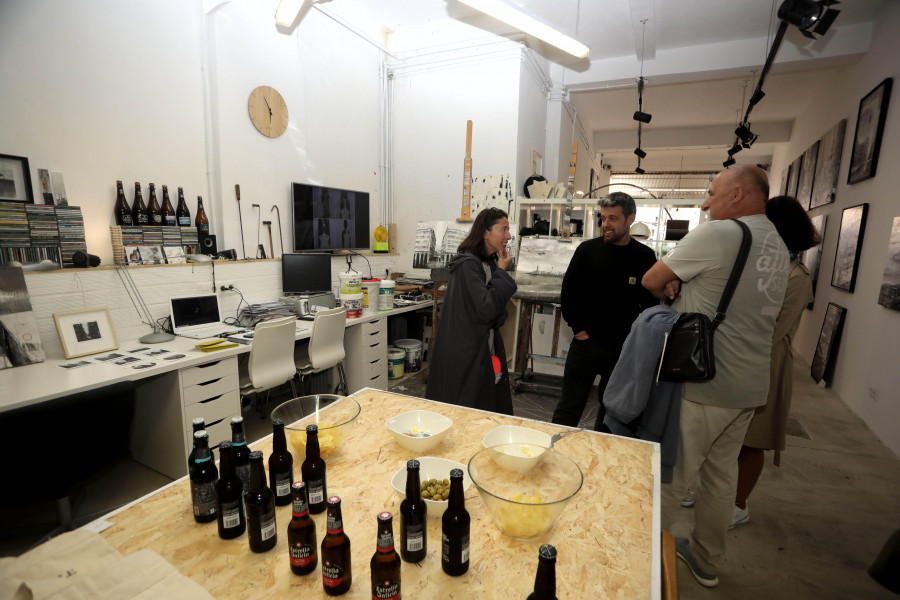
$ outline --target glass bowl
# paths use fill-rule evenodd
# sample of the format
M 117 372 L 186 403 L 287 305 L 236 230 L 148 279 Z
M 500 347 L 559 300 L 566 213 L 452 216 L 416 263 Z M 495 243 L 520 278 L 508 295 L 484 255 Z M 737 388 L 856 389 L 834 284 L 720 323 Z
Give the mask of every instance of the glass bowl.
M 507 536 L 520 540 L 534 540 L 549 530 L 572 498 L 582 488 L 583 476 L 577 464 L 569 458 L 550 448 L 543 449 L 541 461 L 525 472 L 504 466 L 503 457 L 516 454 L 521 444 L 502 444 L 478 451 L 469 461 L 468 472 L 498 529 Z
M 306 425 L 318 424 L 318 435 L 321 457 L 326 460 L 338 453 L 343 444 L 350 429 L 360 413 L 361 408 L 358 402 L 352 398 L 336 395 L 322 394 L 294 398 L 276 407 L 271 414 L 272 419 L 281 419 L 285 422 L 286 436 L 294 451 L 294 457 L 302 462 L 306 456 Z
M 419 453 L 426 452 L 440 444 L 447 435 L 453 423 L 451 419 L 433 412 L 424 410 L 413 410 L 391 418 L 385 424 L 398 444 L 409 451 Z

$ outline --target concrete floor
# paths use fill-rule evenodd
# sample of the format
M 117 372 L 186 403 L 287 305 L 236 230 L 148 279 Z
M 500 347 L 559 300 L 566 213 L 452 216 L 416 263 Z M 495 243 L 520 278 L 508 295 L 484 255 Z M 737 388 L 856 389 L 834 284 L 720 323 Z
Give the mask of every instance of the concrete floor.
M 790 433 L 780 467 L 771 466 L 771 452 L 758 486 L 749 502 L 751 521 L 730 532 L 727 552 L 720 566 L 720 586 L 711 590 L 701 587 L 679 560 L 679 596 L 685 600 L 704 599 L 858 599 L 897 598 L 869 578 L 866 571 L 884 542 L 900 524 L 900 462 L 832 391 L 816 387 L 809 377 L 807 364 L 795 361 L 795 388 Z M 81 487 L 74 496 L 74 513 L 76 520 L 133 500 L 168 482 L 168 478 L 126 459 Z M 0 556 L 15 556 L 41 541 L 54 524 L 55 506 L 51 503 L 0 512 Z M 523 393 L 513 395 L 515 415 L 548 421 L 558 398 L 554 395 Z M 424 370 L 392 384 L 393 392 L 424 397 Z M 247 436 L 253 440 L 272 431 L 269 422 L 245 410 Z M 680 509 L 679 521 L 672 527 L 676 534 L 686 530 L 692 518 L 692 509 Z M 594 395 L 582 419 L 582 426 L 592 426 L 597 406 Z

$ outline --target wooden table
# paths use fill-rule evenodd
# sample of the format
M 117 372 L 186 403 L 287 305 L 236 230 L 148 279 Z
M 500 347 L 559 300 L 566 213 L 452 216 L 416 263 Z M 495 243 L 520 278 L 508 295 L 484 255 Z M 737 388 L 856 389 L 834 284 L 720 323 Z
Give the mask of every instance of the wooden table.
M 560 599 L 659 598 L 659 445 L 585 431 L 562 438 L 555 447 L 578 463 L 584 474 L 584 485 L 549 532 L 536 541 L 520 542 L 499 533 L 473 484 L 466 493 L 466 507 L 471 516 L 471 563 L 468 573 L 456 578 L 445 575 L 440 566 L 440 518 L 428 518 L 428 556 L 421 564 L 402 563 L 402 593 L 407 600 L 433 598 L 524 599 L 532 590 L 539 546 L 545 542 L 557 546 L 557 594 Z M 341 496 L 344 526 L 352 545 L 353 585 L 344 598 L 371 598 L 369 561 L 375 550 L 376 514 L 385 509 L 395 514 L 394 537 L 399 537 L 399 506 L 402 499 L 390 486 L 390 477 L 415 455 L 396 444 L 383 424 L 388 418 L 412 409 L 434 410 L 455 421 L 447 439 L 427 454 L 464 463 L 480 448 L 483 435 L 500 424 L 522 425 L 553 434 L 560 430 L 560 426 L 458 407 L 366 388 L 353 396 L 363 408 L 341 451 L 328 462 L 328 494 Z M 182 479 L 104 519 L 115 523 L 101 534 L 123 554 L 150 547 L 218 598 L 327 598 L 322 588 L 320 569 L 300 578 L 289 569 L 286 530 L 291 517 L 290 506 L 277 507 L 278 543 L 273 550 L 263 554 L 251 553 L 245 534 L 233 540 L 220 540 L 215 522 L 200 525 L 193 521 L 188 480 Z M 252 445 L 267 457 L 271 450 L 271 435 Z M 319 544 L 324 534 L 325 512 L 315 516 Z M 303 457 L 294 457 L 297 477 Z

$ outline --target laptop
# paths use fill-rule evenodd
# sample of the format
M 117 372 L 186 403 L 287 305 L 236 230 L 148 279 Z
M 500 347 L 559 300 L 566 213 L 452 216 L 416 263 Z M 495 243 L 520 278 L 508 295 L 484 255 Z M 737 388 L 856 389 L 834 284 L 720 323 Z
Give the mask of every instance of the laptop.
M 221 321 L 218 299 L 216 294 L 205 295 L 175 298 L 170 298 L 170 315 L 173 332 L 177 335 L 195 339 L 212 338 L 230 327 Z

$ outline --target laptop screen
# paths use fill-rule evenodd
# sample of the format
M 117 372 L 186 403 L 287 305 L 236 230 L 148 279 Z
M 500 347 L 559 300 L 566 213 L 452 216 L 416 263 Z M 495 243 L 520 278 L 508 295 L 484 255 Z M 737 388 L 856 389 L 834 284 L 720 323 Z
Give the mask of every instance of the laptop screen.
M 177 298 L 170 299 L 171 307 L 172 328 L 176 332 L 183 329 L 217 323 L 221 321 L 219 312 L 218 299 L 215 294 Z

